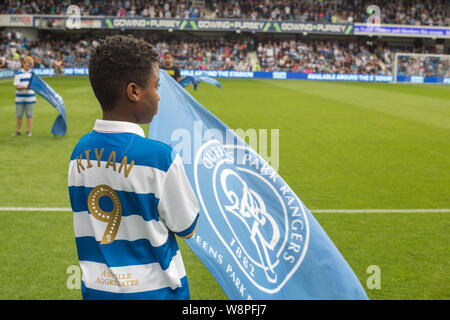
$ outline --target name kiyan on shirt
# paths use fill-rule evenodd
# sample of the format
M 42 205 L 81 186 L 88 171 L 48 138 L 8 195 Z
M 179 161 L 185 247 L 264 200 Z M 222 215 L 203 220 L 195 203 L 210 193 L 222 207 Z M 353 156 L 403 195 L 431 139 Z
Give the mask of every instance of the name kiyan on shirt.
M 99 153 L 98 148 L 94 149 L 96 160 L 90 158 L 91 149 L 85 150 L 86 158 L 86 166 L 83 165 L 82 158 L 82 154 L 76 158 L 77 163 L 77 167 L 78 173 L 80 173 L 93 167 L 94 167 L 96 161 L 98 167 L 101 167 L 101 159 L 104 152 L 104 148 L 101 148 Z M 128 166 L 128 161 L 127 156 L 124 156 L 122 160 L 118 169 L 118 173 L 124 172 L 124 177 L 127 178 L 130 173 L 132 169 L 134 164 L 134 159 Z M 111 168 L 115 171 L 117 171 L 116 155 L 116 151 L 112 150 L 110 154 L 106 163 L 105 169 Z

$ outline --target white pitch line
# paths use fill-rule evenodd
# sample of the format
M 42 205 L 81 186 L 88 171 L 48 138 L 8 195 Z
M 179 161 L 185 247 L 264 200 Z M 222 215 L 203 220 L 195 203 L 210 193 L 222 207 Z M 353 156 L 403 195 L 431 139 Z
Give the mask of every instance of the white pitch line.
M 37 207 L 0 207 L 0 211 L 14 211 L 31 212 L 35 211 L 46 212 L 59 212 L 72 211 L 72 209 L 70 208 L 59 208 L 53 207 L 55 208 Z
M 445 208 L 433 209 L 311 209 L 310 211 L 313 213 L 450 213 L 450 209 Z M 51 208 L 41 207 L 0 207 L 0 211 L 12 211 L 31 212 L 35 211 L 40 212 L 70 212 L 73 210 L 70 208 L 59 208 L 55 207 Z
M 311 212 L 316 213 L 446 213 L 450 212 L 450 209 L 444 208 L 438 209 L 322 209 L 310 210 Z

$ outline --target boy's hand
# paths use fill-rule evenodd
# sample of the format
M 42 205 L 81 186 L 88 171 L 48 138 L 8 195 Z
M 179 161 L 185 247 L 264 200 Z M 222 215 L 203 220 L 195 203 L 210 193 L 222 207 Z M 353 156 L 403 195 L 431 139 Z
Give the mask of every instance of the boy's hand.
M 17 89 L 27 89 L 27 86 L 24 86 L 19 85 L 15 86 Z

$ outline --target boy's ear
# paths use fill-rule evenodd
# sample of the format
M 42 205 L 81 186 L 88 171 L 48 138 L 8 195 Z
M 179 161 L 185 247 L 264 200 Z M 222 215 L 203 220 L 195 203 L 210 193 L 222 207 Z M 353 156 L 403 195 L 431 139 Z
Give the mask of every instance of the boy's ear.
M 142 93 L 142 89 L 136 84 L 132 82 L 128 84 L 126 88 L 126 96 L 133 102 L 138 102 L 140 99 Z

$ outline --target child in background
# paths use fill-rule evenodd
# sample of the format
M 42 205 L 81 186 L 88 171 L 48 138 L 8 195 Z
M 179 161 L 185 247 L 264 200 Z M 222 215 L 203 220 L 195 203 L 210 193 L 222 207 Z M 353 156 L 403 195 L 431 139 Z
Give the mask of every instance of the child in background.
M 34 65 L 34 60 L 30 55 L 24 58 L 22 65 L 24 67 L 18 71 L 14 78 L 14 85 L 16 89 L 16 95 L 15 99 L 16 107 L 16 131 L 12 136 L 17 136 L 21 135 L 22 121 L 23 115 L 25 112 L 27 119 L 27 129 L 26 133 L 28 137 L 32 135 L 31 131 L 32 127 L 33 109 L 36 102 L 36 97 L 34 92 L 32 89 L 28 89 L 28 85 L 30 80 L 32 76 L 31 69 Z

